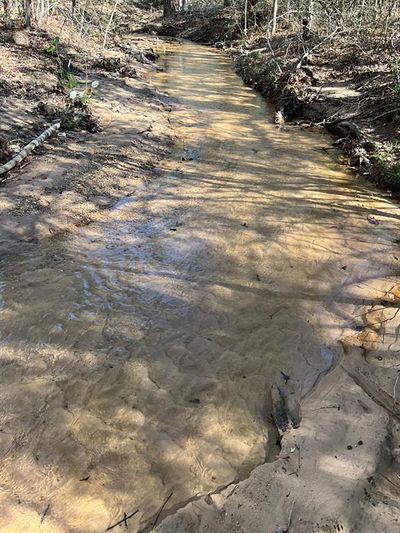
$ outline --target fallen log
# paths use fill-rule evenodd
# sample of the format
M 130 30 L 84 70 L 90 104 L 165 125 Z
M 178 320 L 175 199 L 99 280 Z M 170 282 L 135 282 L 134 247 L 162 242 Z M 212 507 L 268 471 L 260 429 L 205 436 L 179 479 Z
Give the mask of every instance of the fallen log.
M 60 128 L 60 122 L 57 122 L 48 128 L 40 135 L 34 139 L 28 144 L 15 156 L 11 160 L 4 164 L 0 166 L 0 176 L 4 174 L 13 168 L 18 164 L 24 160 L 34 149 L 42 144 L 49 137 L 56 131 Z

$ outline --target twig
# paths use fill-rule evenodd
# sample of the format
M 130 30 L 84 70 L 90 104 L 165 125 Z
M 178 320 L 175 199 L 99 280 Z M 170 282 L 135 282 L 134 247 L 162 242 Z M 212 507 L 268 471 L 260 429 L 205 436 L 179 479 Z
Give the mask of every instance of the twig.
M 107 25 L 105 31 L 103 43 L 103 48 L 107 47 L 106 46 L 108 35 L 115 13 L 119 3 L 119 0 L 116 0 Z
M 400 306 L 395 312 L 392 317 L 390 317 L 386 319 L 381 320 L 381 321 L 370 324 L 368 324 L 369 329 L 370 328 L 372 328 L 375 326 L 380 325 L 386 322 L 390 322 L 390 321 L 395 319 L 397 316 L 400 310 Z
M 322 45 L 331 40 L 336 36 L 341 34 L 345 32 L 337 27 L 335 30 L 321 41 L 311 48 L 305 51 L 300 59 L 296 65 L 296 70 L 300 69 L 305 59 Z
M 124 523 L 125 523 L 126 526 L 127 520 L 131 519 L 134 515 L 138 513 L 139 510 L 137 508 L 137 510 L 130 514 L 131 515 L 126 515 L 126 513 L 124 513 L 124 517 L 120 520 L 114 524 L 108 527 L 105 531 L 109 531 L 116 527 L 117 526 Z
M 400 108 L 396 108 L 391 110 L 390 110 L 383 113 L 373 118 L 372 120 L 377 120 L 385 116 L 393 113 L 398 112 L 400 111 Z
M 377 326 L 381 325 L 386 322 L 390 322 L 390 321 L 395 319 L 400 310 L 400 308 L 397 308 L 393 315 L 394 316 L 389 317 L 377 322 L 375 322 L 371 324 L 366 323 L 366 327 L 371 329 L 375 326 Z M 371 310 L 367 311 L 357 315 L 353 315 L 353 319 L 365 316 L 365 317 L 370 314 L 375 312 L 377 310 Z M 384 305 L 383 303 L 379 303 L 379 305 L 382 305 L 382 308 L 378 310 L 390 309 L 393 308 L 393 302 L 384 302 L 388 305 Z M 349 336 L 352 337 L 359 334 L 360 330 L 355 333 Z
M 399 485 L 390 480 L 389 478 L 384 475 L 380 473 L 377 474 L 379 475 L 391 484 L 397 489 L 399 489 Z
M 157 524 L 159 518 L 162 512 L 165 507 L 165 506 L 171 497 L 172 497 L 173 493 L 174 492 L 171 492 L 162 505 L 160 509 L 157 514 L 156 518 L 155 519 L 152 527 L 154 528 Z
M 40 522 L 42 524 L 50 508 L 50 504 L 48 504 L 42 515 Z
M 289 513 L 288 520 L 288 531 L 290 530 L 292 518 L 293 509 L 294 509 L 295 500 L 293 500 L 291 508 Z

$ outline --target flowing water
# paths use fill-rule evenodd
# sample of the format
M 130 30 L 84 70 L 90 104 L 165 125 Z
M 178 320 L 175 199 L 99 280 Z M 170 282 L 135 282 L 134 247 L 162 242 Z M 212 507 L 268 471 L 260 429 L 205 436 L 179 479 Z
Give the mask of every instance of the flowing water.
M 305 393 L 332 363 L 336 342 L 345 328 L 352 327 L 357 309 L 375 297 L 374 289 L 394 273 L 393 230 L 399 227 L 398 207 L 352 176 L 324 151 L 330 140 L 308 131 L 278 129 L 272 122 L 272 112 L 258 94 L 243 85 L 225 56 L 207 48 L 186 43 L 170 44 L 161 61 L 164 71 L 153 75 L 151 82 L 177 99 L 170 119 L 176 122 L 181 140 L 155 180 L 121 201 L 99 221 L 71 236 L 28 247 L 23 253 L 1 260 L 0 311 L 0 409 L 0 530 L 5 531 L 101 531 L 138 509 L 128 523 L 131 532 L 151 524 L 163 504 L 165 513 L 197 495 L 213 491 L 247 475 L 276 448 L 270 416 L 270 389 L 284 371 L 296 385 L 297 396 Z

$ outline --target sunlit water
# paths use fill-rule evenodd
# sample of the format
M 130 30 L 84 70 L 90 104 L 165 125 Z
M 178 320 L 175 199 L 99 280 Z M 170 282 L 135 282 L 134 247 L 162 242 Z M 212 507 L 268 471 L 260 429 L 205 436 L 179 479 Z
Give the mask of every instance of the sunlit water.
M 283 371 L 296 385 L 297 394 L 304 394 L 330 365 L 343 328 L 351 327 L 354 310 L 376 296 L 373 289 L 375 282 L 393 273 L 391 229 L 398 228 L 398 209 L 351 176 L 322 150 L 330 140 L 306 131 L 278 129 L 272 122 L 272 113 L 257 93 L 243 86 L 226 57 L 205 47 L 183 44 L 170 45 L 160 64 L 166 69 L 152 76 L 153 83 L 176 98 L 171 116 L 181 139 L 159 178 L 120 202 L 98 222 L 71 237 L 31 246 L 20 255 L 1 260 L 0 309 L 0 410 L 0 529 L 4 531 L 101 531 L 137 509 L 138 513 L 128 521 L 131 532 L 151 523 L 166 499 L 165 512 L 202 493 L 207 493 L 247 475 L 276 445 L 270 417 L 270 388 Z M 367 215 L 379 218 L 380 225 L 370 225 Z

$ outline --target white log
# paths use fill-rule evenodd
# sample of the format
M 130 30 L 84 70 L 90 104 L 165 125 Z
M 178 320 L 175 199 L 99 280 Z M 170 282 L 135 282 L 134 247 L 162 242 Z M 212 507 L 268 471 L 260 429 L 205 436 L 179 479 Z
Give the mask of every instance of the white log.
M 48 128 L 40 135 L 33 140 L 27 145 L 15 156 L 11 160 L 4 164 L 0 166 L 0 176 L 4 174 L 13 168 L 27 157 L 34 149 L 42 144 L 49 137 L 56 131 L 60 128 L 60 122 L 57 122 Z

